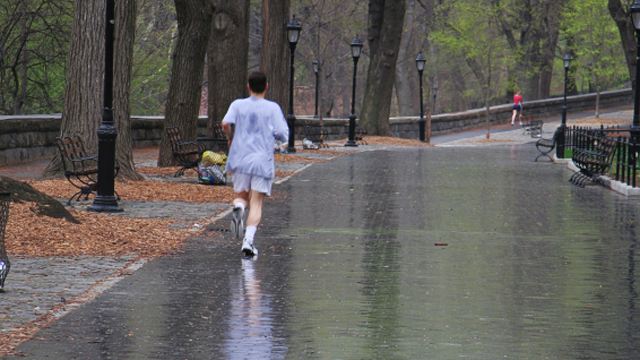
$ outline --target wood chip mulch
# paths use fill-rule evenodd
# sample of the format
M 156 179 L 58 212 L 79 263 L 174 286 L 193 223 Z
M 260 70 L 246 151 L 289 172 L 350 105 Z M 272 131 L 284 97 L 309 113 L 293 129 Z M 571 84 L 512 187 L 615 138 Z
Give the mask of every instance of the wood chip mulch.
M 275 162 L 298 162 L 311 163 L 324 162 L 325 160 L 314 159 L 297 155 L 287 154 L 274 154 L 274 158 Z M 296 149 L 297 154 L 306 151 L 304 150 L 300 150 Z
M 373 136 L 365 136 L 364 140 L 367 144 L 376 145 L 384 145 L 407 146 L 434 146 L 433 144 L 422 142 L 417 139 L 405 139 L 393 137 Z
M 181 247 L 189 234 L 187 230 L 180 230 L 169 228 L 174 221 L 167 219 L 136 219 L 83 212 L 72 209 L 67 209 L 81 224 L 73 224 L 66 221 L 37 215 L 31 209 L 34 205 L 30 203 L 20 204 L 12 203 L 6 233 L 6 245 L 9 253 L 16 256 L 67 256 L 90 255 L 115 256 L 135 254 L 146 257 L 155 257 L 169 254 L 173 250 Z M 231 203 L 234 197 L 233 188 L 224 186 L 211 186 L 187 183 L 179 183 L 148 180 L 133 182 L 116 182 L 115 188 L 122 198 L 129 200 L 154 201 L 214 202 Z M 77 191 L 65 178 L 42 181 L 28 181 L 30 185 L 47 195 L 58 198 L 68 198 Z
M 294 172 L 290 172 L 276 171 L 275 174 L 276 178 L 285 178 L 294 175 Z
M 155 257 L 169 254 L 173 250 L 181 247 L 188 235 L 187 230 L 178 230 L 168 228 L 174 221 L 163 219 L 136 219 L 96 214 L 69 209 L 69 212 L 82 224 L 74 224 L 64 220 L 35 215 L 30 208 L 34 204 L 26 203 L 22 204 L 12 203 L 5 236 L 7 251 L 13 256 L 38 257 L 91 255 L 102 256 L 140 255 L 146 257 Z
M 210 202 L 231 203 L 234 197 L 233 188 L 226 186 L 215 186 L 203 185 L 195 183 L 184 183 L 148 180 L 143 181 L 130 181 L 126 182 L 116 181 L 114 186 L 120 197 L 127 200 L 150 201 L 178 201 L 199 203 L 206 202 Z M 42 192 L 50 196 L 57 198 L 68 198 L 77 191 L 66 179 L 52 179 L 54 180 L 36 181 L 28 181 L 29 185 Z

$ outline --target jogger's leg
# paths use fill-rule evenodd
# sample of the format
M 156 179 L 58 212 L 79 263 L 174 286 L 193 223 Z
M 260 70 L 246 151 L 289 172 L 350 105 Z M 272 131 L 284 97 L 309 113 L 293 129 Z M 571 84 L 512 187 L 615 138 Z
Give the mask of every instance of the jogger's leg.
M 247 256 L 255 256 L 258 254 L 258 250 L 254 245 L 254 236 L 261 219 L 263 200 L 266 194 L 251 190 L 250 194 L 249 209 L 249 214 L 247 218 L 247 224 L 242 247 L 242 252 Z
M 251 190 L 249 200 L 250 210 L 246 222 L 248 226 L 253 226 L 257 227 L 261 220 L 263 202 L 265 195 L 264 193 L 258 192 L 254 190 Z
M 236 193 L 236 197 L 233 201 L 234 208 L 235 207 L 237 207 L 239 203 L 240 204 L 245 208 L 249 205 L 249 193 L 245 191 L 238 193 Z
M 249 193 L 245 191 L 236 194 L 236 198 L 232 201 L 234 206 L 230 228 L 233 237 L 241 240 L 244 236 L 245 230 L 244 217 L 244 213 L 246 208 L 248 204 L 249 197 Z

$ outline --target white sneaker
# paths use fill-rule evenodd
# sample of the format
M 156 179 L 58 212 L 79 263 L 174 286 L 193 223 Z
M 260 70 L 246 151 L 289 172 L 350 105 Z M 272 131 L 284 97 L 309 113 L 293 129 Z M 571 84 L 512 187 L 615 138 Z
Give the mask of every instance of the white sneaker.
M 246 237 L 243 241 L 242 249 L 241 250 L 244 255 L 248 257 L 257 256 L 258 254 L 258 249 L 253 245 L 253 241 L 249 241 Z
M 244 211 L 239 207 L 235 207 L 233 210 L 232 219 L 230 228 L 233 238 L 241 239 L 244 235 Z

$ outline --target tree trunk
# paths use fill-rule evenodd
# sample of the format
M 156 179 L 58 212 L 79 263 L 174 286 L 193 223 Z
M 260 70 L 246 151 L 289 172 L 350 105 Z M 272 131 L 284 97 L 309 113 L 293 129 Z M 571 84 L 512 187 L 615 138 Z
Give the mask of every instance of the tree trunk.
M 370 47 L 370 64 L 368 69 L 361 115 L 361 126 L 365 127 L 370 134 L 388 136 L 393 136 L 389 126 L 389 117 L 391 101 L 393 93 L 393 85 L 395 81 L 395 72 L 405 15 L 406 0 L 369 0 L 369 17 L 368 40 Z
M 432 65 L 434 70 L 433 77 L 432 88 L 434 92 L 431 96 L 433 98 L 433 102 L 431 107 L 433 114 L 439 114 L 440 111 L 438 90 L 439 86 L 439 81 L 437 69 L 437 60 L 434 49 L 433 44 L 429 36 L 427 39 L 429 45 L 429 49 L 431 60 Z M 427 93 L 431 93 L 428 90 Z M 422 98 L 420 101 L 424 101 Z
M 14 109 L 13 113 L 17 115 L 22 114 L 22 107 L 26 101 L 28 81 L 27 73 L 28 65 L 28 54 L 27 39 L 28 35 L 27 22 L 27 10 L 25 0 L 21 0 L 20 6 L 21 18 L 21 34 L 22 50 L 20 76 L 20 81 L 16 81 L 16 95 L 14 102 Z
M 413 35 L 413 31 L 415 19 L 415 10 L 416 0 L 407 0 L 405 21 L 403 33 L 399 49 L 398 58 L 398 63 L 396 69 L 396 77 L 395 86 L 399 109 L 399 115 L 404 116 L 415 115 L 416 112 L 413 106 L 416 96 L 416 92 L 411 80 L 416 76 L 409 76 L 409 74 L 414 74 L 415 70 L 414 54 L 409 55 L 409 49 Z
M 539 99 L 546 99 L 550 97 L 551 85 L 553 70 L 553 63 L 555 59 L 555 50 L 557 45 L 559 33 L 559 28 L 558 24 L 555 24 L 556 20 L 555 17 L 549 17 L 548 23 L 549 27 L 547 30 L 547 37 L 542 47 L 540 77 Z
M 637 46 L 636 38 L 634 36 L 634 27 L 630 20 L 630 14 L 625 11 L 625 8 L 622 4 L 621 0 L 608 0 L 608 8 L 610 13 L 618 28 L 620 35 L 623 49 L 628 67 L 633 89 L 635 89 L 636 72 Z
M 491 96 L 492 74 L 492 68 L 493 42 L 491 41 L 491 37 L 489 37 L 489 47 L 487 53 L 488 59 L 487 63 L 488 63 L 486 72 L 487 74 L 485 81 L 486 86 L 484 86 L 485 90 L 483 91 L 485 95 L 486 122 L 486 139 L 490 139 L 491 111 L 490 104 Z M 488 22 L 488 31 L 491 35 L 491 25 L 492 23 L 490 19 Z
M 197 126 L 201 96 L 205 59 L 209 37 L 211 32 L 211 24 L 214 11 L 214 7 L 210 0 L 176 0 L 175 4 L 178 21 L 178 36 L 173 54 L 172 73 L 166 102 L 164 128 L 171 126 L 177 126 L 180 130 L 183 141 L 194 141 L 197 136 Z M 171 147 L 165 130 L 163 133 L 158 162 L 158 166 L 163 167 L 178 164 L 172 159 Z
M 567 96 L 577 95 L 579 94 L 577 86 L 575 79 L 575 65 L 572 66 L 574 67 L 570 67 L 567 74 Z M 570 48 L 569 52 L 574 64 L 577 57 L 574 51 L 572 50 L 573 46 L 573 39 L 568 37 L 567 42 L 567 48 Z
M 115 17 L 114 64 L 113 110 L 114 124 L 117 130 L 116 147 L 116 158 L 120 165 L 118 176 L 127 179 L 137 181 L 145 178 L 137 172 L 133 161 L 130 112 L 130 93 L 137 12 L 137 0 L 120 0 L 115 2 Z
M 288 108 L 289 102 L 288 98 L 290 57 L 290 53 L 288 41 L 286 37 L 286 27 L 289 21 L 289 16 L 290 0 L 263 0 L 262 5 L 262 20 L 263 27 L 261 57 L 260 69 L 266 74 L 269 85 L 269 89 L 266 96 L 268 99 L 277 102 L 281 107 L 284 114 L 288 114 Z
M 212 123 L 222 121 L 230 105 L 235 99 L 248 96 L 247 79 L 249 36 L 250 0 L 223 1 L 217 0 L 207 54 L 208 64 L 207 76 L 208 80 L 208 123 L 207 128 L 209 136 L 213 136 Z
M 97 131 L 101 123 L 103 103 L 105 12 L 104 3 L 90 0 L 78 0 L 75 7 L 73 24 L 68 56 L 64 100 L 61 127 L 61 136 L 81 134 L 87 153 L 97 154 Z M 62 176 L 62 165 L 59 157 L 55 156 L 43 173 L 42 178 L 45 179 Z
M 595 77 L 596 92 L 595 109 L 595 118 L 598 119 L 600 114 L 599 111 L 600 91 L 600 80 L 598 76 Z
M 511 79 L 517 76 L 519 87 L 516 88 L 523 90 L 523 97 L 527 100 L 533 100 L 545 97 L 550 93 L 553 57 L 558 34 L 558 16 L 562 13 L 561 8 L 567 2 L 561 2 L 554 0 L 542 0 L 538 1 L 527 1 L 522 3 L 516 21 L 512 22 L 513 26 L 505 19 L 506 14 L 503 10 L 497 13 L 502 32 L 505 36 L 511 50 L 516 56 L 516 62 L 515 66 L 516 74 L 510 75 Z M 501 8 L 500 0 L 492 0 L 494 7 Z M 514 32 L 520 32 L 519 40 L 514 36 Z

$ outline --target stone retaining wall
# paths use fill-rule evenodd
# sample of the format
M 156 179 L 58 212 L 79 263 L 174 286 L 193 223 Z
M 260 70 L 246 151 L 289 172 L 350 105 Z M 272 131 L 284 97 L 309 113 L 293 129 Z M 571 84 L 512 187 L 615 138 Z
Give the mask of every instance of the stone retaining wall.
M 486 110 L 482 108 L 456 113 L 439 114 L 432 117 L 431 123 L 432 135 L 433 135 L 486 126 Z M 556 117 L 560 120 L 564 101 L 562 97 L 528 102 L 523 103 L 523 114 L 528 115 L 535 119 L 540 118 Z M 628 105 L 633 105 L 633 92 L 630 88 L 621 90 L 602 92 L 600 96 L 600 109 Z M 390 119 L 391 128 L 395 135 L 402 138 L 418 138 L 418 126 L 419 117 L 399 117 Z M 567 106 L 568 112 L 595 110 L 596 94 L 586 94 L 567 97 Z M 512 104 L 505 104 L 491 107 L 491 124 L 499 124 L 510 122 L 512 114 Z
M 61 123 L 61 114 L 52 115 L 0 116 L 0 164 L 10 163 L 54 156 L 56 154 L 55 137 L 59 135 Z M 475 109 L 469 111 L 436 115 L 432 117 L 432 135 L 485 126 L 485 109 Z M 164 116 L 133 116 L 131 133 L 134 147 L 158 146 L 161 140 Z M 562 97 L 528 102 L 525 103 L 523 113 L 536 118 L 555 116 L 560 117 L 563 103 Z M 390 118 L 391 129 L 399 138 L 418 138 L 418 117 Z M 600 107 L 603 108 L 633 104 L 633 93 L 631 89 L 601 92 Z M 595 109 L 595 93 L 568 97 L 567 105 L 570 112 Z M 324 119 L 323 124 L 329 131 L 329 140 L 346 139 L 344 126 L 348 119 Z M 492 122 L 496 124 L 510 121 L 512 105 L 500 105 L 491 108 Z M 296 125 L 296 139 L 303 139 L 303 123 L 319 124 L 319 120 L 312 119 L 308 116 L 299 116 Z M 201 116 L 198 122 L 198 136 L 205 136 L 207 117 Z

